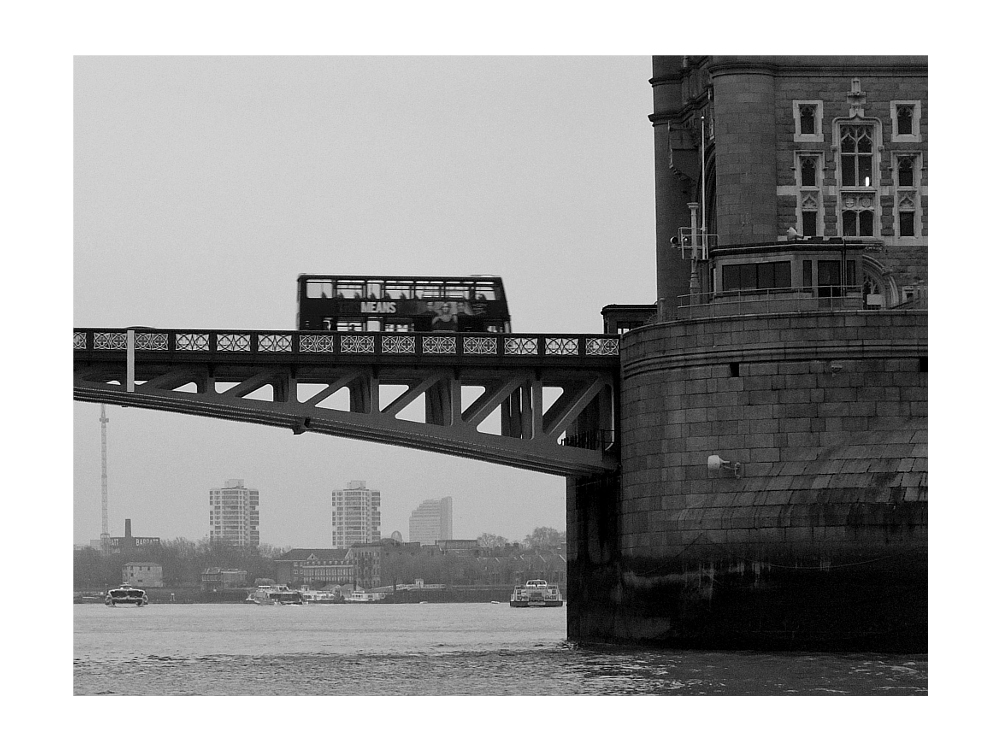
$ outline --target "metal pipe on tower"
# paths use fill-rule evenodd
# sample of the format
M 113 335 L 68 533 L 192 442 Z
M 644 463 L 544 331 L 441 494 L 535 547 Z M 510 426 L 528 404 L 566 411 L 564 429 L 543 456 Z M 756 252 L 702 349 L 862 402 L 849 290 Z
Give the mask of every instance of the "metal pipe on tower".
M 101 550 L 103 554 L 110 554 L 110 540 L 108 518 L 107 462 L 107 427 L 108 419 L 105 412 L 105 405 L 101 403 L 101 413 L 100 417 L 101 429 L 101 463 L 102 499 L 102 529 L 100 538 L 101 542 Z

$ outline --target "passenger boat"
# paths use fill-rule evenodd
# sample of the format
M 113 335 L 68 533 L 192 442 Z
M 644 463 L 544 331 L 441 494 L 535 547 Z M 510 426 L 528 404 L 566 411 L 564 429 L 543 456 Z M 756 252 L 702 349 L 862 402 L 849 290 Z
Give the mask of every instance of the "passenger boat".
M 344 602 L 344 597 L 338 593 L 333 591 L 303 589 L 299 589 L 305 604 L 338 604 Z
M 137 606 L 148 605 L 148 598 L 144 590 L 124 584 L 116 588 L 110 589 L 105 596 L 105 604 L 108 606 L 115 606 L 118 604 L 133 604 Z
M 345 599 L 345 603 L 374 603 L 380 601 L 385 598 L 386 594 L 379 592 L 366 592 L 362 590 L 354 590 Z
M 516 586 L 511 594 L 510 607 L 563 607 L 563 599 L 558 586 L 548 584 L 545 580 L 535 579 L 527 581 L 523 586 Z
M 290 589 L 287 585 L 282 584 L 259 586 L 250 593 L 245 602 L 260 605 L 303 605 L 305 601 L 300 591 Z

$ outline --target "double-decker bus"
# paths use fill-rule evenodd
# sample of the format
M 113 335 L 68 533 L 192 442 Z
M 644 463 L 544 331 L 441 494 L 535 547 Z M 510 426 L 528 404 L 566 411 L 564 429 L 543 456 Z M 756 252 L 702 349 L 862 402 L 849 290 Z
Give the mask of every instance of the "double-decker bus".
M 488 275 L 461 277 L 381 277 L 303 274 L 298 277 L 298 308 L 297 329 L 302 330 L 362 331 L 411 331 L 510 332 L 510 320 L 501 277 Z

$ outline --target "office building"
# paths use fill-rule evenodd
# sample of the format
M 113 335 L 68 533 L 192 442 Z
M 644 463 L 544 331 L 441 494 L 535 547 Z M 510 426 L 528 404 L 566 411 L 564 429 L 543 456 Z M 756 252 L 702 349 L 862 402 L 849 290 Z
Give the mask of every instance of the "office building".
M 451 496 L 423 501 L 411 514 L 409 521 L 409 541 L 428 545 L 432 545 L 441 540 L 448 540 L 452 537 L 453 502 Z
M 380 491 L 368 489 L 364 481 L 350 481 L 346 489 L 333 491 L 332 496 L 332 547 L 339 549 L 346 549 L 355 544 L 378 542 L 381 538 L 380 527 Z
M 259 490 L 245 487 L 243 479 L 232 479 L 226 481 L 223 488 L 210 489 L 210 542 L 222 542 L 234 546 L 256 548 L 260 544 L 259 525 Z

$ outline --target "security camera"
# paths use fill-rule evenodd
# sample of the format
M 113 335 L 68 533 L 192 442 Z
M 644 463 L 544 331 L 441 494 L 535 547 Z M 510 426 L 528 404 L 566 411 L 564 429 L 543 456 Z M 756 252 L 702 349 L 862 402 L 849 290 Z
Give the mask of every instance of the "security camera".
M 829 365 L 830 372 L 837 373 L 842 372 L 843 366 L 841 363 L 834 362 Z
M 708 469 L 713 470 L 717 470 L 721 468 L 725 462 L 717 455 L 712 455 L 708 457 L 707 463 Z

